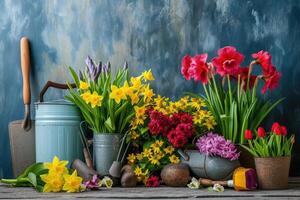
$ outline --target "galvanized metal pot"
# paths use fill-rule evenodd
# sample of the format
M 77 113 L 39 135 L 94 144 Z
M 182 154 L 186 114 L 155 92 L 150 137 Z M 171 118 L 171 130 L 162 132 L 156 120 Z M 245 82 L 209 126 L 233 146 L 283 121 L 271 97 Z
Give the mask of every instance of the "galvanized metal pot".
M 230 161 L 230 160 L 218 157 L 207 156 L 203 154 L 202 154 L 197 150 L 188 150 L 184 151 L 180 150 L 178 152 L 181 156 L 181 162 L 189 165 L 191 171 L 196 177 L 201 178 L 206 178 L 214 180 L 227 180 L 231 179 L 233 171 L 237 168 L 240 164 L 238 160 Z
M 35 104 L 36 114 L 35 130 L 36 134 L 36 162 L 51 162 L 54 156 L 58 156 L 62 160 L 68 160 L 70 165 L 76 158 L 83 159 L 82 149 L 82 145 L 79 137 L 80 131 L 79 127 L 81 119 L 81 116 L 79 111 L 75 105 L 69 102 L 64 100 L 59 101 L 41 102 Z
M 93 154 L 94 166 L 95 166 L 98 173 L 102 175 L 109 175 L 109 170 L 114 160 L 115 161 L 116 160 L 120 145 L 121 134 L 112 134 L 94 133 L 93 144 Z
M 284 189 L 288 188 L 288 180 L 291 157 L 289 156 L 285 156 L 287 157 L 274 157 L 258 158 L 254 158 L 255 162 L 255 166 L 257 174 L 259 188 L 262 189 L 271 190 L 280 189 Z

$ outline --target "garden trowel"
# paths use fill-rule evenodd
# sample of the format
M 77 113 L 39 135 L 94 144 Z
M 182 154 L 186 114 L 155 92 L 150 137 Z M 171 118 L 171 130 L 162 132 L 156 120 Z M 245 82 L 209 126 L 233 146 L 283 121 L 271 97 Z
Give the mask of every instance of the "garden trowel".
M 23 100 L 25 108 L 25 114 L 23 120 L 12 121 L 9 125 L 9 133 L 11 152 L 13 168 L 13 175 L 16 177 L 30 165 L 35 163 L 35 123 L 31 120 L 30 113 L 31 94 L 30 91 L 30 63 L 29 42 L 27 38 L 23 37 L 20 41 L 20 48 L 21 66 L 23 81 Z

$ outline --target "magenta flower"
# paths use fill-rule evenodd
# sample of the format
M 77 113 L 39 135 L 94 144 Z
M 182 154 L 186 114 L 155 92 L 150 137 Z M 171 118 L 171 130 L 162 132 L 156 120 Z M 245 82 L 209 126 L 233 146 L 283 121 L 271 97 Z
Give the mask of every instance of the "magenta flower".
M 98 175 L 93 175 L 92 179 L 88 180 L 89 181 L 84 182 L 84 186 L 85 185 L 87 189 L 95 190 L 99 188 L 99 183 L 100 179 L 99 179 Z
M 223 136 L 218 135 L 211 132 L 206 135 L 203 136 L 198 139 L 196 145 L 201 153 L 205 154 L 209 156 L 219 156 L 219 157 L 231 160 L 236 160 L 239 158 L 240 154 L 237 150 L 235 146 L 230 140 L 226 140 Z

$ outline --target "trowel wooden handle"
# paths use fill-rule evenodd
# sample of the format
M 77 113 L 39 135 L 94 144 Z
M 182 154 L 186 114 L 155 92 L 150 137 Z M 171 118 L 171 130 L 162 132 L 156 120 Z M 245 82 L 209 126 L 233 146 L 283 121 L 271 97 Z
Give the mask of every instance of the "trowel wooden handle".
M 22 37 L 20 41 L 20 52 L 21 62 L 21 66 L 23 81 L 23 100 L 24 104 L 29 104 L 31 103 L 30 84 L 30 57 L 29 46 L 29 42 L 28 38 L 24 37 Z
M 200 185 L 207 186 L 213 186 L 215 184 L 219 184 L 223 186 L 228 186 L 228 182 L 226 181 L 215 181 L 207 179 L 201 178 L 199 179 Z

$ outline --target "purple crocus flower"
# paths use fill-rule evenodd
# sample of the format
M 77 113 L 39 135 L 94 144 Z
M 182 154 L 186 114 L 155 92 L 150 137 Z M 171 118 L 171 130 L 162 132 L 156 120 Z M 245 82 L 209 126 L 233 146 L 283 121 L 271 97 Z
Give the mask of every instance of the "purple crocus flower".
M 239 158 L 240 154 L 237 150 L 235 146 L 230 140 L 226 140 L 223 136 L 218 135 L 211 132 L 206 135 L 203 136 L 198 139 L 196 145 L 201 153 L 205 154 L 209 156 L 219 156 L 219 157 L 231 160 L 236 160 Z
M 89 180 L 83 183 L 86 187 L 88 189 L 94 190 L 99 189 L 99 183 L 100 179 L 99 179 L 98 175 L 93 175 L 92 179 Z

